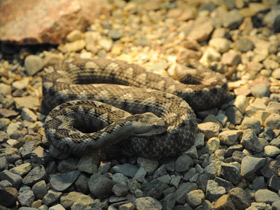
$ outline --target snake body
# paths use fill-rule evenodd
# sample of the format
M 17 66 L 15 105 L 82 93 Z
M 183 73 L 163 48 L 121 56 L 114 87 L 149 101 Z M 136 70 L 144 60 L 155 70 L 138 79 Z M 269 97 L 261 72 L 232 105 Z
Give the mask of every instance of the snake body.
M 74 59 L 48 69 L 43 81 L 43 95 L 42 108 L 49 113 L 45 121 L 45 132 L 48 140 L 59 149 L 79 155 L 107 147 L 120 142 L 124 145 L 126 149 L 140 156 L 156 159 L 180 154 L 192 146 L 197 132 L 197 122 L 193 109 L 197 111 L 211 108 L 223 103 L 227 93 L 227 86 L 220 75 L 211 80 L 212 73 L 204 77 L 208 84 L 184 84 L 171 78 L 148 72 L 141 66 L 118 60 L 109 60 L 101 59 Z M 196 79 L 194 83 L 198 83 Z

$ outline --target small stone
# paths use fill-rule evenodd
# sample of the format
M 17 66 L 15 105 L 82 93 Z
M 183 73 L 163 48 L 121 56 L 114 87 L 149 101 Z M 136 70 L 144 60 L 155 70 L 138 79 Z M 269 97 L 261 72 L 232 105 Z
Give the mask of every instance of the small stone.
M 123 204 L 119 206 L 119 210 L 134 210 L 135 208 L 134 204 L 133 204 L 129 202 L 130 203 Z
M 266 111 L 271 113 L 280 114 L 280 103 L 275 101 L 271 101 L 271 103 L 270 101 L 267 107 L 266 106 Z
M 231 42 L 228 39 L 220 37 L 216 37 L 218 38 L 213 38 L 209 41 L 209 45 L 216 49 L 218 52 L 223 53 L 228 51 L 230 47 Z
M 201 205 L 205 198 L 204 192 L 201 190 L 193 190 L 188 193 L 187 194 L 187 199 L 188 203 L 192 206 L 195 207 L 199 205 Z
M 79 30 L 73 30 L 73 31 L 69 33 L 66 37 L 66 40 L 70 42 L 74 42 L 74 41 L 82 39 L 82 32 Z
M 275 210 L 273 209 L 277 210 L 280 209 L 280 200 L 278 201 L 276 201 L 272 203 L 272 209 Z
M 45 179 L 47 175 L 44 166 L 40 165 L 38 166 L 37 166 L 30 171 L 23 179 L 24 180 L 22 180 L 25 185 L 32 185 L 41 180 Z
M 36 198 L 39 199 L 43 199 L 43 197 L 47 194 L 48 190 L 47 192 L 47 186 L 45 181 L 43 180 L 40 181 L 36 183 L 32 186 L 32 190 L 34 193 Z
M 112 30 L 109 31 L 109 37 L 113 40 L 115 41 L 119 39 L 123 36 L 123 34 L 117 30 L 112 29 Z
M 29 82 L 29 78 L 28 77 L 24 77 L 24 78 L 18 81 L 13 82 L 12 85 L 13 88 L 18 89 L 20 90 L 28 88 L 27 87 Z
M 92 208 L 94 203 L 94 201 L 90 196 L 86 195 L 81 195 L 73 204 L 71 207 L 71 210 L 75 210 L 84 209 L 95 209 L 93 208 Z
M 202 55 L 200 60 L 198 61 L 201 63 L 205 65 L 208 65 L 216 61 L 220 61 L 221 57 L 221 54 L 213 48 L 212 47 L 208 47 L 203 53 L 203 55 Z
M 52 205 L 57 202 L 62 194 L 62 192 L 57 192 L 53 190 L 48 190 L 47 194 L 43 197 L 42 202 L 48 206 Z
M 34 55 L 29 55 L 25 58 L 24 65 L 24 66 L 28 75 L 32 76 L 34 75 L 43 68 L 43 59 L 42 61 L 41 57 Z
M 198 127 L 201 132 L 205 135 L 207 139 L 209 139 L 213 137 L 217 137 L 219 133 L 220 125 L 218 123 L 210 122 L 204 122 L 206 123 L 202 123 L 198 124 Z
M 65 210 L 65 209 L 61 204 L 57 204 L 55 205 L 50 207 L 49 210 Z
M 236 185 L 240 180 L 241 179 L 240 174 L 240 167 L 239 163 L 234 162 L 236 163 L 235 164 L 231 163 L 222 163 L 221 165 L 220 172 L 219 172 L 221 177 L 231 182 Z
M 278 194 L 267 189 L 261 189 L 257 191 L 256 190 L 255 196 L 255 200 L 258 202 L 263 203 L 267 203 L 271 204 L 276 201 L 279 201 L 280 197 L 277 195 Z
M 32 168 L 32 167 L 31 163 L 25 163 L 23 164 L 22 164 L 11 169 L 10 170 L 11 172 L 19 175 L 22 176 L 26 175 Z
M 280 68 L 276 68 L 278 69 L 273 70 L 272 75 L 272 77 L 276 79 L 280 79 Z M 1 87 L 1 86 L 0 85 L 0 87 Z
M 2 189 L 0 189 L 0 205 L 7 207 L 13 207 L 16 203 L 16 202 L 18 199 L 18 192 L 16 188 L 12 187 L 7 187 Z
M 236 44 L 238 49 L 242 52 L 243 52 L 243 53 L 254 49 L 254 45 L 252 41 L 248 39 L 243 38 L 238 40 L 237 39 Z
M 220 140 L 216 137 L 214 137 L 210 138 L 207 142 L 206 146 L 208 149 L 208 151 L 210 154 L 213 153 L 218 149 L 219 149 L 220 144 Z
M 151 210 L 162 209 L 162 206 L 160 202 L 155 199 L 151 197 L 140 197 L 142 198 L 137 198 L 135 201 L 136 208 L 139 210 L 145 210 L 149 209 Z
M 67 43 L 64 45 L 59 46 L 58 49 L 63 52 L 76 52 L 80 51 L 85 48 L 86 44 L 87 43 L 83 40 L 77 40 L 70 43 Z
M 78 165 L 78 170 L 82 172 L 86 172 L 87 173 L 92 174 L 97 172 L 97 166 L 99 162 L 99 161 L 98 157 L 96 153 L 92 153 L 94 154 L 85 155 L 80 158 Z
M 28 120 L 26 121 L 35 122 L 37 119 L 37 115 L 29 109 L 27 108 L 23 108 L 21 113 L 23 120 Z
M 134 177 L 134 179 L 138 181 L 139 182 L 143 182 L 145 179 L 145 177 L 147 173 L 145 169 L 141 167 L 140 167 Z
M 0 83 L 0 94 L 3 95 L 11 95 L 12 89 L 13 88 L 9 85 L 2 83 Z
M 112 190 L 115 195 L 119 197 L 123 197 L 127 195 L 128 191 L 129 190 L 127 186 L 120 184 L 115 184 L 112 189 Z
M 224 65 L 231 66 L 236 66 L 241 62 L 241 58 L 240 54 L 234 51 L 230 51 L 225 53 L 222 55 L 221 61 Z
M 272 28 L 275 32 L 279 32 L 280 28 L 279 27 L 279 22 L 280 10 L 278 9 L 274 9 L 272 10 L 265 15 L 263 19 L 263 23 Z
M 5 171 L 0 172 L 0 180 L 5 180 L 9 181 L 12 185 L 14 187 L 18 189 L 20 186 L 22 182 L 22 177 L 7 170 L 3 170 Z
M 193 161 L 191 157 L 187 155 L 182 155 L 178 157 L 175 164 L 175 170 L 178 172 L 183 172 L 189 170 L 190 167 L 193 163 Z
M 37 110 L 39 108 L 40 104 L 39 98 L 37 97 L 30 96 L 27 96 L 23 97 L 16 97 L 14 98 L 15 102 L 16 108 L 20 110 L 20 109 L 24 108 L 28 108 L 33 110 Z
M 31 205 L 33 202 L 35 198 L 34 194 L 32 190 L 26 190 L 24 191 L 19 193 L 18 199 L 20 204 L 23 206 L 31 206 Z
M 252 189 L 256 191 L 260 189 L 268 188 L 266 186 L 266 184 L 263 176 L 259 176 L 257 177 L 253 180 Z
M 215 203 L 215 210 L 235 210 L 235 207 L 229 195 L 222 195 Z
M 229 193 L 230 197 L 233 202 L 235 206 L 238 210 L 242 210 L 248 208 L 251 204 L 250 196 L 248 195 L 246 191 L 241 188 L 237 187 L 233 188 L 229 191 Z
M 220 141 L 224 144 L 228 145 L 232 145 L 235 144 L 242 134 L 242 131 L 236 130 L 226 130 L 228 131 L 224 131 L 220 133 L 218 137 L 219 137 Z
M 243 158 L 241 164 L 241 173 L 240 171 L 241 176 L 245 178 L 249 178 L 250 176 L 254 175 L 256 171 L 257 171 L 265 165 L 265 158 L 259 158 L 248 156 L 247 156 Z
M 213 23 L 211 21 L 207 21 L 207 22 L 198 25 L 194 27 L 192 31 L 189 33 L 188 38 L 188 39 L 193 40 L 200 42 L 202 42 L 208 39 L 214 29 Z
M 73 203 L 79 199 L 83 194 L 79 192 L 70 192 L 66 195 L 61 196 L 60 201 L 60 202 L 63 206 L 63 207 L 68 209 L 69 208 L 71 207 Z
M 235 107 L 242 113 L 244 113 L 249 103 L 249 99 L 244 95 L 239 95 L 237 96 L 236 97 L 234 103 Z
M 113 43 L 111 39 L 106 39 L 104 38 L 100 40 L 99 43 L 99 44 L 104 50 L 109 51 L 111 50 Z
M 270 115 L 266 118 L 264 125 L 267 127 L 270 127 L 272 129 L 280 129 L 280 115 L 278 114 L 274 114 L 274 113 Z
M 0 159 L 0 171 L 2 171 L 6 169 L 8 165 L 7 158 L 5 156 L 1 156 Z
M 215 201 L 220 197 L 226 193 L 226 191 L 224 187 L 218 186 L 218 182 L 217 184 L 216 182 L 212 180 L 208 180 L 206 190 L 206 198 L 210 200 L 211 201 Z
M 255 152 L 261 152 L 263 149 L 261 144 L 260 143 L 259 139 L 256 135 L 254 131 L 250 129 L 243 131 L 243 135 L 241 140 L 241 144 L 247 149 L 251 150 Z
M 268 183 L 268 187 L 272 190 L 277 191 L 280 189 L 280 178 L 278 176 L 274 175 L 269 179 Z
M 218 185 L 223 187 L 227 190 L 225 191 L 228 191 L 234 187 L 234 185 L 230 182 L 226 180 L 219 177 L 216 177 L 214 181 L 218 183 Z
M 114 182 L 110 179 L 105 176 L 97 174 L 93 174 L 90 178 L 88 182 L 88 186 L 91 193 L 98 198 L 105 198 L 111 195 L 112 193 L 112 188 L 114 184 Z
M 252 117 L 245 117 L 242 122 L 240 126 L 240 128 L 244 130 L 249 129 L 255 130 L 253 131 L 257 134 L 260 132 L 261 128 L 261 124 L 259 120 Z
M 137 157 L 137 162 L 138 166 L 144 168 L 147 173 L 151 173 L 155 171 L 158 167 L 159 164 L 157 160 L 153 160 L 140 157 L 138 159 Z
M 223 26 L 226 28 L 228 28 L 232 30 L 235 29 L 237 29 L 242 22 L 243 21 L 243 17 L 238 10 L 234 9 L 235 10 L 232 10 L 226 14 L 224 18 L 222 19 L 223 21 Z
M 134 177 L 138 170 L 138 168 L 134 165 L 127 163 L 120 165 L 116 165 L 113 167 L 112 168 L 113 171 L 117 173 L 121 173 L 125 175 L 125 176 Z
M 78 171 L 71 171 L 61 174 L 55 174 L 51 175 L 50 182 L 51 187 L 55 190 L 58 191 L 64 191 L 68 188 L 73 184 L 80 174 L 80 172 Z
M 254 85 L 256 86 L 251 87 L 251 89 L 252 95 L 259 98 L 264 97 L 268 97 L 270 94 L 269 88 L 266 84 L 262 83 L 258 84 Z
M 279 148 L 275 146 L 268 145 L 264 147 L 264 152 L 266 156 L 271 157 L 278 156 L 276 155 L 280 154 L 280 150 Z

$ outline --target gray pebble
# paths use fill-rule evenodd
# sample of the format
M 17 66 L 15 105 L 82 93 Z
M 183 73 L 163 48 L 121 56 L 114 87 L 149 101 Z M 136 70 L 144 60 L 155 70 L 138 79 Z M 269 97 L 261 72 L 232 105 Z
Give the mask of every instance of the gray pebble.
M 136 208 L 139 210 L 143 210 L 152 209 L 150 210 L 162 209 L 162 207 L 161 203 L 157 200 L 151 197 L 140 197 L 142 198 L 137 198 L 135 201 Z
M 259 120 L 252 117 L 245 117 L 242 122 L 240 126 L 240 128 L 244 130 L 249 129 L 250 129 L 254 130 L 256 134 L 259 134 L 261 129 L 261 122 Z
M 241 143 L 246 149 L 251 150 L 255 152 L 261 152 L 263 149 L 262 145 L 260 143 L 259 139 L 256 135 L 256 134 L 253 130 L 249 129 L 243 132 L 243 137 L 242 135 Z
M 78 159 L 74 158 L 66 158 L 68 159 L 61 160 L 58 165 L 57 168 L 60 173 L 63 173 L 77 170 L 78 168 Z
M 157 160 L 153 160 L 140 157 L 138 159 L 137 157 L 137 162 L 138 166 L 144 168 L 147 173 L 151 173 L 155 171 L 158 167 L 159 164 Z
M 115 184 L 112 188 L 113 193 L 117 196 L 120 197 L 126 196 L 128 192 L 128 190 L 129 190 L 127 186 L 120 184 L 116 183 L 118 184 Z
M 32 122 L 35 122 L 37 119 L 37 115 L 29 109 L 27 108 L 23 108 L 21 114 L 21 115 L 24 121 L 25 120 Z
M 267 97 L 269 97 L 270 93 L 269 88 L 266 84 L 261 83 L 259 84 L 254 85 L 256 86 L 251 87 L 251 89 L 252 95 L 258 98 Z
M 274 114 L 274 113 L 270 115 L 266 118 L 264 125 L 271 128 L 272 129 L 280 129 L 280 115 L 278 114 Z
M 234 163 L 236 164 L 230 163 L 222 163 L 220 167 L 220 176 L 225 179 L 236 185 L 240 180 L 241 179 L 240 174 L 240 164 L 236 162 Z
M 254 49 L 254 45 L 252 41 L 248 39 L 243 38 L 238 40 L 237 39 L 236 44 L 238 49 L 242 52 L 246 52 Z
M 24 191 L 19 193 L 18 199 L 19 203 L 23 206 L 31 206 L 31 205 L 33 202 L 35 198 L 34 194 L 32 190 L 26 190 Z
M 6 169 L 8 165 L 8 164 L 7 160 L 5 156 L 1 156 L 0 159 L 0 171 L 2 171 Z
M 218 183 L 212 180 L 208 180 L 206 190 L 206 198 L 210 200 L 211 201 L 215 201 L 220 197 L 226 193 L 226 191 L 224 187 L 218 185 Z
M 80 174 L 80 175 L 75 182 L 75 187 L 77 191 L 81 192 L 86 194 L 88 191 L 88 180 L 89 178 L 83 174 Z
M 109 31 L 109 36 L 112 40 L 116 40 L 120 39 L 123 35 L 122 33 L 116 30 L 113 29 Z
M 249 178 L 250 176 L 254 175 L 256 171 L 257 171 L 265 165 L 265 158 L 259 158 L 248 156 L 247 156 L 243 158 L 241 164 L 241 176 L 245 178 Z
M 184 204 L 186 201 L 186 193 L 191 192 L 189 191 L 196 190 L 197 188 L 197 184 L 193 183 L 189 183 L 188 181 L 188 183 L 184 182 L 185 183 L 182 183 L 176 191 L 175 193 L 176 197 L 176 201 L 181 204 Z
M 239 187 L 234 187 L 236 188 L 232 188 L 229 192 L 230 197 L 232 200 L 236 208 L 239 210 L 245 209 L 249 207 L 251 203 L 250 197 L 247 193 L 246 191 Z
M 273 139 L 270 143 L 272 145 L 278 147 L 280 147 L 280 138 L 275 138 L 277 139 Z
M 223 20 L 223 26 L 226 28 L 233 29 L 237 29 L 242 22 L 243 21 L 243 17 L 238 10 L 232 10 L 226 14 L 225 13 L 225 17 L 221 20 Z
M 80 174 L 80 172 L 78 171 L 71 171 L 69 172 L 68 172 L 60 174 L 55 174 L 51 175 L 50 180 L 50 184 L 53 189 L 57 191 L 64 191 L 72 185 L 76 180 Z
M 175 198 L 175 194 L 174 193 L 170 193 L 166 195 L 160 202 L 163 206 L 163 209 L 174 209 L 175 204 L 176 202 Z
M 23 146 L 21 150 L 20 151 L 20 155 L 21 153 L 22 157 L 26 158 L 30 158 L 32 154 L 32 152 L 35 148 L 37 146 L 35 141 L 27 141 Z
M 187 155 L 182 155 L 178 157 L 175 163 L 175 170 L 178 172 L 183 172 L 189 170 L 190 166 L 193 165 L 193 161 L 191 157 Z
M 228 118 L 229 122 L 230 122 L 235 125 L 240 124 L 243 118 L 243 116 L 241 112 L 234 106 L 229 106 L 226 110 L 226 115 Z
M 96 209 L 98 210 L 102 208 L 94 208 L 94 203 L 95 203 L 93 199 L 90 196 L 86 195 L 81 195 L 73 204 L 71 207 L 71 210 L 89 209 Z
M 3 170 L 5 171 L 0 172 L 0 180 L 5 180 L 9 181 L 12 185 L 14 187 L 18 189 L 20 186 L 22 182 L 22 177 L 7 170 Z
M 278 194 L 267 189 L 261 189 L 257 191 L 256 191 L 255 195 L 255 199 L 257 202 L 266 203 L 272 204 L 273 202 L 278 201 L 280 200 L 280 197 L 277 195 Z
M 61 204 L 57 204 L 55 205 L 50 207 L 49 210 L 65 210 L 65 209 Z
M 112 193 L 112 188 L 114 184 L 114 182 L 110 179 L 103 175 L 95 174 L 93 174 L 90 178 L 88 182 L 88 186 L 90 191 L 93 195 L 94 196 L 98 198 L 105 198 L 111 195 Z
M 270 145 L 268 145 L 264 147 L 264 154 L 269 157 L 273 157 L 278 155 L 279 153 L 280 155 L 280 149 L 278 147 Z
M 278 176 L 274 175 L 268 180 L 268 187 L 272 190 L 277 192 L 280 188 L 280 178 Z
M 50 206 L 57 202 L 62 194 L 62 192 L 57 192 L 53 190 L 48 190 L 47 194 L 43 197 L 42 202 L 48 206 Z
M 25 185 L 32 185 L 41 180 L 45 179 L 47 175 L 44 166 L 40 165 L 41 166 L 37 166 L 30 171 L 23 179 L 24 180 L 22 180 Z
M 275 32 L 279 32 L 280 28 L 279 29 L 279 25 L 280 9 L 274 9 L 272 10 L 266 14 L 264 18 L 263 19 L 263 23 L 267 25 L 269 27 L 273 28 Z
M 234 185 L 230 182 L 220 177 L 216 177 L 214 181 L 218 183 L 218 185 L 223 187 L 227 190 L 225 191 L 229 191 L 232 187 L 233 188 Z
M 211 139 L 210 138 L 218 136 L 219 132 L 220 126 L 218 123 L 210 122 L 204 122 L 206 123 L 202 123 L 198 124 L 198 127 L 200 131 L 204 134 L 207 139 Z
M 38 56 L 34 55 L 30 55 L 26 57 L 24 62 L 24 66 L 26 70 L 27 74 L 31 76 L 35 74 L 40 70 L 42 69 L 43 65 L 43 60 Z
M 48 191 L 47 190 L 47 186 L 45 181 L 43 180 L 40 181 L 36 183 L 32 186 L 32 190 L 34 193 L 37 199 L 41 199 L 46 195 Z
M 224 131 L 220 133 L 219 134 L 219 138 L 222 143 L 228 145 L 232 145 L 236 143 L 236 142 L 240 137 L 242 135 L 242 131 L 236 130 L 226 130 L 228 131 Z
M 138 168 L 134 165 L 127 163 L 120 165 L 116 165 L 112 167 L 112 170 L 117 173 L 121 173 L 125 175 L 125 176 L 132 177 L 130 178 L 134 177 L 138 170 Z
M 12 187 L 12 185 L 9 181 L 5 180 L 1 180 L 3 181 L 0 181 L 0 189 L 3 189 L 7 187 Z
M 252 185 L 252 189 L 257 191 L 257 190 L 261 189 L 265 189 L 266 188 L 266 184 L 263 176 L 260 176 L 256 177 L 253 181 Z
M 150 196 L 157 199 L 158 198 L 160 198 L 162 196 L 163 192 L 167 187 L 168 189 L 168 184 L 163 182 L 156 179 L 146 183 L 143 183 L 142 188 L 144 194 L 148 196 Z
M 280 114 L 280 103 L 275 101 L 271 101 L 271 103 L 270 101 L 266 108 L 266 111 L 270 113 Z
M 8 118 L 1 118 L 0 121 L 0 129 L 5 130 L 6 130 L 7 126 L 9 125 L 10 121 Z M 8 135 L 3 131 L 1 131 L 2 135 L 4 134 Z M 1 139 L 3 138 L 0 139 L 2 141 Z
M 63 206 L 65 208 L 70 208 L 74 202 L 80 198 L 80 196 L 84 195 L 82 193 L 73 191 L 74 192 L 69 192 L 68 194 L 61 196 L 60 201 L 60 202 Z
M 87 173 L 92 174 L 97 172 L 97 166 L 99 162 L 98 155 L 97 157 L 96 153 L 92 153 L 94 154 L 86 155 L 82 156 L 79 161 L 78 166 L 78 170 L 82 172 L 86 172 Z

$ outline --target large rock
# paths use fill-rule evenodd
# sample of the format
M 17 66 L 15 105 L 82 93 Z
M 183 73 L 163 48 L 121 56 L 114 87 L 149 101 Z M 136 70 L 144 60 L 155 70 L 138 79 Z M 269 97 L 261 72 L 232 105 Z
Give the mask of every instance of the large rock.
M 101 13 L 103 14 L 109 12 L 110 8 L 106 0 L 24 0 L 26 1 L 18 0 L 2 0 L 0 10 L 0 41 L 9 42 L 16 42 L 19 44 L 27 44 L 42 43 L 59 44 L 65 38 L 68 33 L 75 29 L 83 30 L 93 22 Z

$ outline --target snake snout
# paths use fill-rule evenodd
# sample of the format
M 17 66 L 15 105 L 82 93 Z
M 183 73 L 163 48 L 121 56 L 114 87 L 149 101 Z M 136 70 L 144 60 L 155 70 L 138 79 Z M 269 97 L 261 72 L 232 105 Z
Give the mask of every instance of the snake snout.
M 138 113 L 139 119 L 138 117 L 137 121 L 133 122 L 134 126 L 138 128 L 136 132 L 137 132 L 137 136 L 148 136 L 157 135 L 162 133 L 166 131 L 168 126 L 165 120 L 156 116 L 156 115 L 150 112 L 145 112 L 147 113 L 139 114 Z

